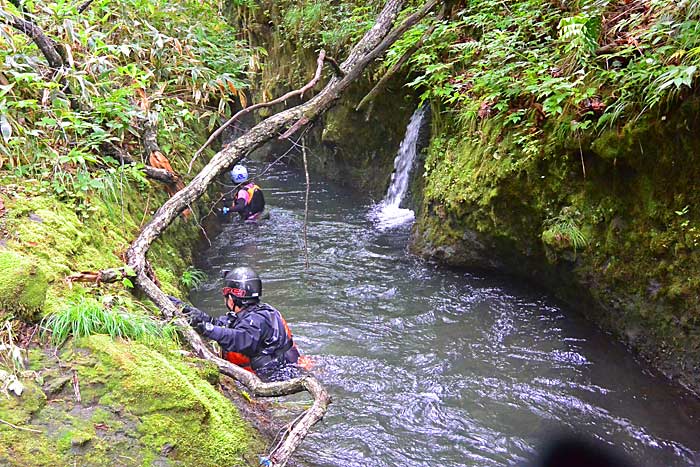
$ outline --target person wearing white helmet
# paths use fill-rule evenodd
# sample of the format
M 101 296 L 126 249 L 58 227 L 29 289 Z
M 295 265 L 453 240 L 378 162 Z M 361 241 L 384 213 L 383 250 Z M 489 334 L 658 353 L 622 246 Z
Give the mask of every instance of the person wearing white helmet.
M 265 199 L 261 188 L 256 184 L 252 182 L 248 182 L 248 172 L 245 166 L 239 164 L 233 167 L 230 173 L 231 180 L 236 184 L 245 184 L 238 189 L 234 198 L 233 204 L 230 209 L 226 208 L 224 215 L 229 211 L 238 213 L 241 219 L 245 221 L 253 221 L 259 219 L 265 208 Z

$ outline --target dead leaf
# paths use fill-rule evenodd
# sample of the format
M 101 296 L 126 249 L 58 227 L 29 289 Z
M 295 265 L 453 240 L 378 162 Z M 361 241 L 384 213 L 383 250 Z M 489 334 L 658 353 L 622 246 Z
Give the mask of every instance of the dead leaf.
M 148 111 L 150 107 L 150 103 L 147 95 L 144 89 L 140 88 L 137 88 L 135 92 L 137 93 L 139 97 L 138 102 L 139 107 L 144 111 Z

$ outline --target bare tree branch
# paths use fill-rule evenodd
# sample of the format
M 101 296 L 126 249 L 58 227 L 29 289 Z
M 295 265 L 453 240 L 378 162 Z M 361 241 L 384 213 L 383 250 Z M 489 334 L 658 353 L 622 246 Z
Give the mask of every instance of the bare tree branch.
M 168 184 L 176 184 L 180 178 L 174 173 L 164 169 L 153 167 L 149 165 L 145 165 L 144 170 L 145 174 L 148 178 Z M 129 165 L 137 163 L 127 151 L 116 145 L 110 143 L 106 143 L 101 146 L 103 152 L 119 160 L 122 165 Z
M 389 81 L 404 65 L 413 54 L 419 49 L 420 49 L 436 28 L 439 22 L 444 16 L 446 9 L 446 5 L 444 5 L 437 19 L 438 20 L 426 30 L 418 41 L 406 50 L 393 66 L 384 74 L 380 80 L 360 102 L 354 110 L 359 111 L 371 101 L 382 91 Z
M 58 71 L 64 66 L 64 62 L 58 50 L 58 46 L 55 41 L 47 36 L 42 29 L 30 21 L 22 18 L 17 17 L 8 12 L 2 10 L 0 18 L 5 23 L 29 36 L 45 57 L 49 65 L 54 71 Z
M 280 97 L 268 102 L 259 103 L 241 110 L 237 113 L 210 135 L 201 148 L 196 151 L 188 167 L 188 172 L 190 171 L 195 160 L 202 152 L 207 147 L 223 132 L 223 130 L 243 115 L 260 108 L 267 107 L 283 102 L 288 99 L 295 96 L 303 96 L 304 93 L 315 86 L 320 79 L 325 56 L 325 51 L 321 50 L 317 59 L 317 68 L 313 79 L 301 88 L 287 93 Z
M 94 0 L 87 0 L 79 6 L 77 11 L 79 12 L 77 13 L 82 13 L 89 8 L 93 1 Z

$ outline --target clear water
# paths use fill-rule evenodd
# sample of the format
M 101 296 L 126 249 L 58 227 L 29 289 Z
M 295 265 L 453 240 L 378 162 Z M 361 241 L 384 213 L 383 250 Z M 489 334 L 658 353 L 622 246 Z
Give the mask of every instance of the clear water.
M 700 402 L 639 365 L 622 346 L 540 291 L 512 279 L 477 275 L 438 267 L 406 254 L 409 227 L 379 228 L 366 216 L 373 207 L 372 201 L 318 180 L 312 182 L 308 223 L 309 269 L 305 269 L 303 230 L 305 185 L 303 175 L 278 166 L 258 180 L 264 191 L 272 217 L 258 225 L 229 224 L 200 257 L 198 266 L 208 272 L 210 280 L 190 296 L 194 304 L 213 314 L 224 312 L 219 271 L 238 265 L 252 265 L 262 274 L 264 300 L 281 310 L 289 322 L 300 348 L 316 360 L 315 373 L 334 398 L 328 413 L 302 445 L 297 455 L 310 466 L 405 466 L 409 467 L 504 466 L 517 464 L 530 455 L 548 433 L 566 428 L 597 438 L 630 455 L 639 466 L 700 466 Z

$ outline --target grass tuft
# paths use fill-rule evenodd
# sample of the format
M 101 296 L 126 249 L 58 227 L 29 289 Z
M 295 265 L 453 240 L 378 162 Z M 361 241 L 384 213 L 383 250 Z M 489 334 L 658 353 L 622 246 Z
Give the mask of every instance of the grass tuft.
M 173 326 L 165 325 L 149 317 L 127 312 L 121 309 L 111 308 L 103 305 L 91 298 L 82 298 L 78 301 L 70 302 L 68 306 L 47 316 L 44 321 L 42 335 L 50 334 L 50 340 L 52 344 L 59 346 L 71 337 L 75 338 L 84 337 L 96 334 L 105 334 L 113 338 L 119 338 L 149 343 L 161 340 L 173 340 L 175 336 L 175 330 Z

